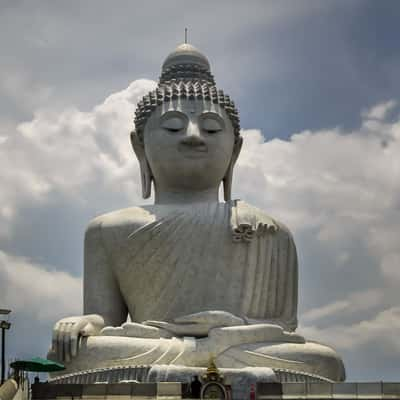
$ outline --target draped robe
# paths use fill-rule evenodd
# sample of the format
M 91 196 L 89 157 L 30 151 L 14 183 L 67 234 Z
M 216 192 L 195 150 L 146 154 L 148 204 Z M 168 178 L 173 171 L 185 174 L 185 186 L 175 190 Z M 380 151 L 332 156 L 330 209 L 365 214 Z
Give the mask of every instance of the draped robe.
M 101 236 L 109 267 L 131 316 L 132 320 L 140 322 L 147 320 L 170 321 L 177 317 L 197 312 L 211 310 L 222 310 L 246 318 L 250 323 L 265 321 L 279 324 L 289 331 L 297 327 L 297 297 L 298 271 L 296 249 L 291 235 L 287 228 L 258 209 L 239 200 L 225 203 L 206 203 L 182 206 L 158 205 L 134 207 L 101 216 Z

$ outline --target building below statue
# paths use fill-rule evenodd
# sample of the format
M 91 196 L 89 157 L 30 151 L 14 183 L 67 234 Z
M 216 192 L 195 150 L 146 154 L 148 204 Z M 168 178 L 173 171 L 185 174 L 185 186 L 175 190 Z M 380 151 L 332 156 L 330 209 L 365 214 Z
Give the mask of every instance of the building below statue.
M 251 397 L 251 387 L 243 387 L 241 398 L 231 389 L 232 400 L 241 399 L 267 400 L 301 399 L 305 400 L 312 399 L 356 400 L 362 399 L 377 400 L 385 399 L 400 400 L 400 383 L 383 382 L 345 383 L 278 383 L 268 382 L 266 383 L 257 383 L 254 387 L 253 397 Z M 95 384 L 91 383 L 70 384 L 38 383 L 32 385 L 32 400 L 55 400 L 61 398 L 65 400 L 91 400 L 96 399 L 119 400 L 157 400 L 177 400 L 191 397 L 189 383 L 183 384 L 170 382 L 154 383 L 126 383 L 103 384 L 99 383 Z

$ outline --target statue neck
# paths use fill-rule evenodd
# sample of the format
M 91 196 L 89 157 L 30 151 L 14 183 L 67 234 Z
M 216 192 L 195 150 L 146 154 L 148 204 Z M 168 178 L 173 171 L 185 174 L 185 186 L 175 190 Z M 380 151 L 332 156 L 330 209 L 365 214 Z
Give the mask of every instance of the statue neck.
M 175 190 L 161 189 L 155 185 L 155 204 L 181 204 L 210 203 L 218 203 L 219 196 L 218 195 L 219 189 L 218 187 L 210 189 L 204 191 L 182 190 L 183 189 Z

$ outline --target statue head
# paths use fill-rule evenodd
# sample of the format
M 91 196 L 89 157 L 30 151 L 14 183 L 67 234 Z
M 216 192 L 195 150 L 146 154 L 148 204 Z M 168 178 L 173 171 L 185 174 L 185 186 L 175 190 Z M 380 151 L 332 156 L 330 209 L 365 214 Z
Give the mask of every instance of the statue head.
M 204 191 L 219 187 L 222 180 L 224 187 L 224 201 L 231 200 L 231 191 L 233 168 L 241 149 L 242 141 L 238 113 L 232 100 L 220 90 L 216 88 L 207 58 L 191 45 L 183 44 L 167 57 L 162 67 L 162 72 L 157 88 L 144 97 L 137 106 L 135 117 L 135 131 L 131 133 L 131 141 L 140 164 L 143 197 L 148 198 L 151 193 L 151 185 L 153 181 L 156 189 L 177 191 Z

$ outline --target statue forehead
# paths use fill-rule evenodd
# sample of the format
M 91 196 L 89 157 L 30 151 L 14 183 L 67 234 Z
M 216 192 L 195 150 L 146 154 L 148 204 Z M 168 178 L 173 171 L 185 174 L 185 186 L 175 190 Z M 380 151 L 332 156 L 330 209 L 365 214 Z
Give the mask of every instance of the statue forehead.
M 214 113 L 218 115 L 226 121 L 230 127 L 231 123 L 229 117 L 223 107 L 218 104 L 214 104 L 213 102 L 201 99 L 192 100 L 182 99 L 177 99 L 177 100 L 166 102 L 156 107 L 150 116 L 148 121 L 153 123 L 158 121 L 160 117 L 169 112 L 173 111 L 177 111 L 184 114 L 190 118 L 199 116 L 205 113 Z

